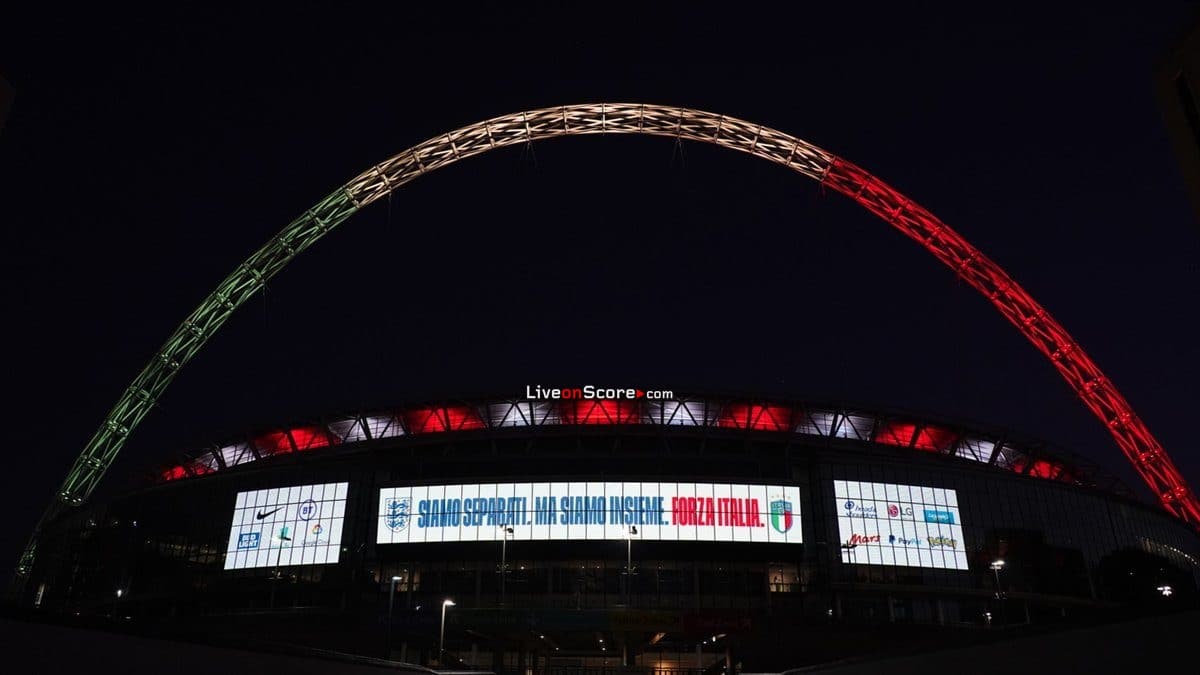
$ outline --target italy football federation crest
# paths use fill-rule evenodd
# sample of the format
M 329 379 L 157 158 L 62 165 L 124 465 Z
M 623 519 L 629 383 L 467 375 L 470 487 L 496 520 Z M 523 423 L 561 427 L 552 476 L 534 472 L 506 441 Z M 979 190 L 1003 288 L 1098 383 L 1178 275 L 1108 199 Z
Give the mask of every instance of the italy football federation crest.
M 793 506 L 791 502 L 783 499 L 778 499 L 770 502 L 770 518 L 772 526 L 775 530 L 781 533 L 787 533 L 792 527 L 794 522 L 793 511 Z
M 386 526 L 393 532 L 398 532 L 404 530 L 408 525 L 410 520 L 411 506 L 411 497 L 403 497 L 398 499 L 390 499 L 386 501 L 384 517 Z

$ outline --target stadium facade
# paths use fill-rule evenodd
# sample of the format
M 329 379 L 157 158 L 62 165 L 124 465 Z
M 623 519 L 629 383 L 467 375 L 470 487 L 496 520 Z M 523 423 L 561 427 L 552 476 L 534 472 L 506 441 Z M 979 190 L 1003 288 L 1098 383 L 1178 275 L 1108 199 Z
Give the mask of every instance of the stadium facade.
M 194 455 L 160 472 L 151 486 L 65 513 L 45 526 L 24 600 L 39 611 L 193 627 L 198 634 L 235 633 L 244 638 L 526 673 L 562 666 L 629 665 L 657 670 L 763 668 L 795 665 L 800 637 L 843 626 L 848 631 L 823 643 L 849 657 L 866 624 L 933 635 L 934 630 L 1044 624 L 1144 603 L 1194 603 L 1200 575 L 1200 536 L 1158 507 L 1145 504 L 1097 466 L 1040 442 L 927 417 L 815 403 L 683 396 L 670 400 L 508 400 L 460 401 L 325 419 L 259 433 Z

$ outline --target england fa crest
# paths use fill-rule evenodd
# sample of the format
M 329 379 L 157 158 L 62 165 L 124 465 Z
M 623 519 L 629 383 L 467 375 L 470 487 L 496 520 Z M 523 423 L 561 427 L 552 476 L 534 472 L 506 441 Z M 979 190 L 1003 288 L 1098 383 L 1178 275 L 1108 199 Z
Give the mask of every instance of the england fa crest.
M 398 499 L 390 499 L 385 502 L 385 510 L 384 517 L 386 526 L 393 532 L 400 532 L 408 527 L 411 515 L 411 497 L 403 497 Z

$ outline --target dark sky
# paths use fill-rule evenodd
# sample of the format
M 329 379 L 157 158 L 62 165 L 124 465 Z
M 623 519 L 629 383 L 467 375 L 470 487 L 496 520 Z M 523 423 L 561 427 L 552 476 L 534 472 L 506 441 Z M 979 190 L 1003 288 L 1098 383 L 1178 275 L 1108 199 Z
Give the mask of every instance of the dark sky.
M 1153 429 L 1194 486 L 1200 484 L 1194 413 L 1200 406 L 1200 344 L 1196 339 L 1200 240 L 1151 90 L 1153 64 L 1194 13 L 1186 4 L 1100 13 L 1044 7 L 978 6 L 835 10 L 809 4 L 793 16 L 750 5 L 680 5 L 659 15 L 631 12 L 630 5 L 590 5 L 592 16 L 575 16 L 572 3 L 536 9 L 504 4 L 489 13 L 465 6 L 445 15 L 379 15 L 377 9 L 296 7 L 220 16 L 203 7 L 164 3 L 152 13 L 123 14 L 109 5 L 89 16 L 57 7 L 0 21 L 0 71 L 18 91 L 0 142 L 9 452 L 0 492 L 6 506 L 0 560 L 12 560 L 71 462 L 120 393 L 178 322 L 240 261 L 299 213 L 360 171 L 425 138 L 490 116 L 561 103 L 627 101 L 683 105 L 733 115 L 795 134 L 863 166 L 926 206 L 1007 269 L 1077 337 Z M 1046 361 L 980 297 L 918 246 L 845 199 L 785 169 L 726 150 L 649 138 L 588 137 L 497 151 L 425 177 L 358 215 L 302 256 L 235 316 L 181 375 L 127 447 L 108 484 L 234 434 L 332 411 L 464 395 L 516 395 L 528 384 L 611 384 L 848 400 L 929 412 L 1010 428 L 1068 447 L 1137 482 L 1113 443 Z

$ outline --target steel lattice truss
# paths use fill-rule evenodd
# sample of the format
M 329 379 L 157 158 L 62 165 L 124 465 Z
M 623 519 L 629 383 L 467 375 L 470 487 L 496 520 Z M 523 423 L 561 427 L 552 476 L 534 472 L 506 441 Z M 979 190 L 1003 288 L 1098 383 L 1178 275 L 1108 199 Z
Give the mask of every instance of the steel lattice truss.
M 612 133 L 657 135 L 717 144 L 781 164 L 847 195 L 919 243 L 981 293 L 1051 361 L 1090 410 L 1102 421 L 1132 464 L 1168 512 L 1200 528 L 1200 504 L 1163 448 L 1122 396 L 1060 324 L 997 265 L 932 214 L 860 168 L 789 134 L 727 116 L 677 107 L 636 104 L 584 104 L 520 112 L 469 125 L 417 144 L 354 178 L 293 221 L 243 263 L 180 324 L 121 397 L 78 457 L 22 556 L 17 573 L 27 573 L 33 562 L 38 529 L 63 508 L 80 504 L 87 499 L 128 438 L 180 370 L 235 311 L 297 255 L 362 208 L 420 176 L 441 167 L 496 148 L 561 136 Z

